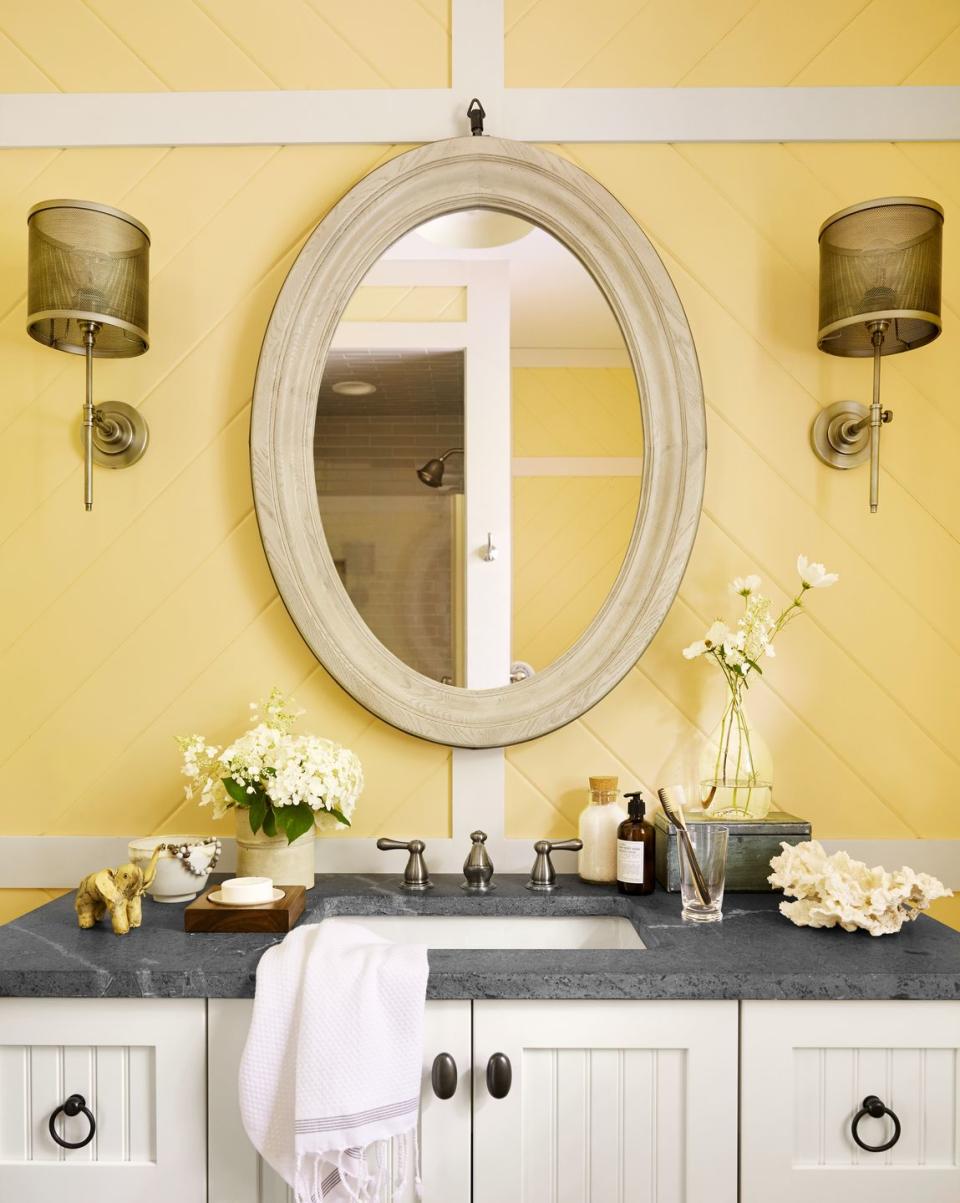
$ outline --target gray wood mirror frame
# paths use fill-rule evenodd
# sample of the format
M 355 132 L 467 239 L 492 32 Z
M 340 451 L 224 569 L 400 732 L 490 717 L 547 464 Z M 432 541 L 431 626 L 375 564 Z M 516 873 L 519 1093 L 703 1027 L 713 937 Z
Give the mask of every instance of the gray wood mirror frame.
M 332 676 L 362 705 L 392 725 L 422 738 L 457 747 L 502 747 L 541 736 L 576 719 L 609 692 L 641 657 L 674 600 L 693 545 L 702 504 L 706 446 L 703 395 L 692 334 L 670 276 L 644 233 L 617 200 L 579 167 L 534 146 L 488 137 L 468 137 L 428 145 L 398 156 L 365 177 L 328 213 L 307 241 L 284 282 L 265 335 L 257 373 L 251 420 L 251 461 L 254 497 L 263 545 L 281 597 L 305 641 Z M 390 652 L 361 619 L 342 584 L 324 534 L 317 494 L 314 455 L 316 404 L 328 351 L 349 299 L 382 253 L 410 230 L 444 213 L 486 207 L 520 216 L 549 232 L 573 252 L 593 276 L 620 324 L 638 385 L 645 438 L 640 503 L 626 556 L 606 600 L 577 642 L 541 673 L 511 685 L 482 690 L 451 687 L 419 674 Z

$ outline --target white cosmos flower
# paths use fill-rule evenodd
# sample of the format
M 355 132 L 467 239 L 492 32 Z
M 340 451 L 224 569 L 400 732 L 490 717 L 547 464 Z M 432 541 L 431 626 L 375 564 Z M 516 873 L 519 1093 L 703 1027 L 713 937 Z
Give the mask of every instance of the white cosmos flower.
M 761 579 L 757 574 L 752 574 L 745 577 L 738 577 L 734 578 L 729 587 L 732 593 L 739 596 L 746 597 L 755 592 L 761 586 Z
M 835 573 L 827 573 L 823 564 L 809 561 L 805 555 L 798 555 L 797 570 L 800 576 L 804 589 L 829 587 L 839 580 L 839 575 Z
M 696 658 L 702 655 L 708 650 L 706 642 L 702 640 L 695 642 L 682 650 L 682 655 L 689 660 Z
M 706 632 L 705 639 L 708 649 L 723 645 L 725 641 L 731 637 L 731 632 L 727 624 L 720 620 L 716 620 Z

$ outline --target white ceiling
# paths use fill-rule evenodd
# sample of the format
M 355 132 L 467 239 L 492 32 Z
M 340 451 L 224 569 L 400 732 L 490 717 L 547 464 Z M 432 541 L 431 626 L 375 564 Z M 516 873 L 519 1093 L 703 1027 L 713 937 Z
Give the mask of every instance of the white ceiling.
M 525 349 L 625 351 L 625 345 L 618 324 L 594 280 L 576 257 L 562 244 L 544 230 L 531 226 L 529 233 L 518 240 L 502 246 L 477 249 L 455 249 L 432 242 L 414 231 L 397 241 L 383 256 L 388 260 L 503 261 L 508 262 L 511 285 L 511 346 L 513 350 Z

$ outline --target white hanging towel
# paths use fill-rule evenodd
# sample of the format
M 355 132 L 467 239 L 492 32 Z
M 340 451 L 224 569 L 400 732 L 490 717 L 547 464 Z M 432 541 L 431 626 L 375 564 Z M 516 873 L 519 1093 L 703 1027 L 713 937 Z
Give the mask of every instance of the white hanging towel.
M 341 924 L 334 918 L 296 928 L 278 945 L 268 950 L 259 962 L 252 1022 L 240 1066 L 239 1097 L 243 1125 L 254 1147 L 294 1190 L 297 1203 L 325 1203 L 336 1200 L 376 1201 L 389 1183 L 398 1191 L 412 1178 L 420 1198 L 416 1134 L 422 1069 L 424 1012 L 428 965 L 425 946 L 391 944 L 352 924 Z

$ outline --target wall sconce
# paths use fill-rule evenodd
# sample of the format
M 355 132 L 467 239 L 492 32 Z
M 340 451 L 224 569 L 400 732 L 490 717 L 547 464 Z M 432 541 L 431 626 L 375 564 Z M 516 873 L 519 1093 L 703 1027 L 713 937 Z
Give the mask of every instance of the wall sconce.
M 820 229 L 819 349 L 834 356 L 873 357 L 873 400 L 869 409 L 855 401 L 840 401 L 825 407 L 815 419 L 811 434 L 813 447 L 820 460 L 834 468 L 848 469 L 870 460 L 870 513 L 878 508 L 880 429 L 893 415 L 880 406 L 880 356 L 911 350 L 935 339 L 941 331 L 940 308 L 943 210 L 937 203 L 923 198 L 891 197 L 867 201 L 844 209 L 827 219 Z
M 60 199 L 38 203 L 29 211 L 28 294 L 27 333 L 42 344 L 86 357 L 86 393 L 82 421 L 85 466 L 84 497 L 86 511 L 93 509 L 92 465 L 125 468 L 141 458 L 147 446 L 148 430 L 144 418 L 135 408 L 122 402 L 93 403 L 93 357 L 122 358 L 143 354 L 148 348 L 148 308 L 149 232 L 139 221 L 116 209 L 93 202 Z

